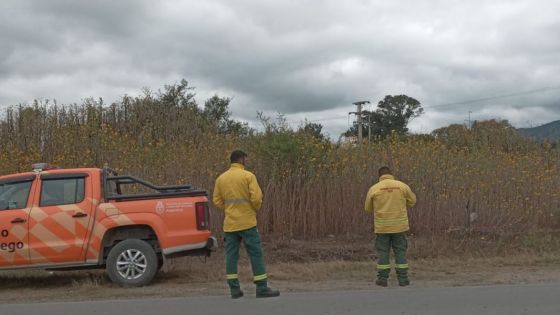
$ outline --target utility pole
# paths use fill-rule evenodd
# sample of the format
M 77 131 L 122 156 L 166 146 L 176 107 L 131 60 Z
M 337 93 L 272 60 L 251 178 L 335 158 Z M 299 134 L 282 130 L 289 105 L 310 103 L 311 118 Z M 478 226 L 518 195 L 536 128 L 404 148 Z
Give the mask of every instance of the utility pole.
M 358 141 L 361 146 L 363 137 L 362 126 L 362 107 L 364 104 L 368 104 L 371 102 L 367 101 L 357 101 L 352 104 L 357 106 L 357 111 L 355 112 L 351 112 L 348 114 L 354 114 L 357 116 L 358 130 Z

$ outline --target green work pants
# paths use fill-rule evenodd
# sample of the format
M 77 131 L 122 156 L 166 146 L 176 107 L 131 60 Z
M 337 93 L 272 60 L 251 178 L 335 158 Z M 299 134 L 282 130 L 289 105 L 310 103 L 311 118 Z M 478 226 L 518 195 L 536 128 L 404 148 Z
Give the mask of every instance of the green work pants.
M 257 290 L 267 288 L 267 277 L 265 263 L 261 243 L 260 235 L 256 227 L 245 230 L 234 232 L 225 232 L 225 239 L 226 267 L 227 280 L 231 290 L 239 290 L 238 270 L 239 250 L 242 241 L 244 245 L 250 260 L 253 273 L 253 280 L 257 286 Z
M 395 257 L 395 265 L 398 281 L 401 282 L 408 280 L 408 267 L 406 255 L 408 245 L 406 232 L 401 233 L 376 234 L 375 244 L 378 257 L 377 267 L 379 279 L 388 279 L 391 267 L 390 262 L 390 250 L 393 249 Z

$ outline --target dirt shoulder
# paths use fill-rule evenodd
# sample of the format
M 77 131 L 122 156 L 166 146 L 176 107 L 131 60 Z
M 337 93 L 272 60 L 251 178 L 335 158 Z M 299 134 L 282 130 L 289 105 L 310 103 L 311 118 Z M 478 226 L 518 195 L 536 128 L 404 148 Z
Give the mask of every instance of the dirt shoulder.
M 206 260 L 197 258 L 180 258 L 168 261 L 167 267 L 162 270 L 151 285 L 140 288 L 122 288 L 110 283 L 102 271 L 49 272 L 45 271 L 8 271 L 0 272 L 0 303 L 22 303 L 56 301 L 77 301 L 101 299 L 147 298 L 218 295 L 228 295 L 227 285 L 223 279 L 224 262 L 223 254 L 220 250 L 212 257 Z M 358 246 L 346 243 L 338 246 L 328 243 L 306 243 L 288 244 L 288 249 L 281 244 L 267 245 L 268 269 L 271 285 L 280 289 L 284 292 L 297 292 L 332 290 L 386 289 L 377 287 L 373 284 L 375 277 L 375 255 L 368 244 Z M 410 259 L 412 287 L 454 286 L 560 282 L 560 252 L 534 253 L 499 255 L 476 255 L 466 254 L 449 257 L 423 258 L 412 250 Z M 240 265 L 240 274 L 243 287 L 248 294 L 254 292 L 254 286 L 251 282 L 251 274 L 247 258 L 242 254 Z M 390 287 L 398 288 L 393 276 Z

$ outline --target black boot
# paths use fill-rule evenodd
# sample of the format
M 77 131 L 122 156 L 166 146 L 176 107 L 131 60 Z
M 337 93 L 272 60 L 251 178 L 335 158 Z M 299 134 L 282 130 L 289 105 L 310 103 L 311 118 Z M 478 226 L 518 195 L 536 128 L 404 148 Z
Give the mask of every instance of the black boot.
M 387 287 L 388 285 L 388 281 L 390 270 L 391 269 L 378 269 L 376 284 L 377 285 L 383 287 Z
M 231 279 L 227 281 L 230 288 L 230 291 L 232 299 L 238 299 L 244 296 L 244 294 L 242 290 L 240 288 L 240 284 L 238 279 Z
M 376 285 L 383 287 L 387 287 L 388 285 L 388 280 L 384 278 L 378 278 L 375 283 L 376 283 Z
M 232 289 L 231 292 L 231 298 L 234 299 L 238 299 L 244 296 L 244 294 L 242 290 L 240 289 Z
M 279 290 L 273 289 L 269 287 L 265 288 L 267 289 L 259 290 L 257 290 L 256 295 L 257 298 L 261 298 L 278 297 L 280 294 Z
M 408 270 L 407 268 L 403 268 L 401 269 L 397 268 L 396 270 L 399 287 L 400 286 L 402 287 L 410 285 L 410 283 L 408 275 Z
M 257 286 L 256 291 L 256 298 L 261 298 L 278 297 L 280 294 L 279 290 L 273 289 L 269 287 L 268 288 L 267 281 L 265 280 L 263 281 L 259 281 L 255 282 L 256 286 Z

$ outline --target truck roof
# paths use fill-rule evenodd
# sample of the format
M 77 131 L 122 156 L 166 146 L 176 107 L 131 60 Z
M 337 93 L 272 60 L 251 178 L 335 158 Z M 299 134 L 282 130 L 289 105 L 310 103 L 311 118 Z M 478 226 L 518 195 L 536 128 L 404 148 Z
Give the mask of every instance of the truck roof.
M 98 168 L 70 168 L 68 169 L 58 168 L 56 169 L 51 169 L 39 172 L 29 172 L 17 173 L 6 175 L 0 176 L 0 180 L 7 180 L 21 177 L 25 177 L 38 175 L 45 174 L 78 173 L 89 172 L 98 172 L 102 170 Z

